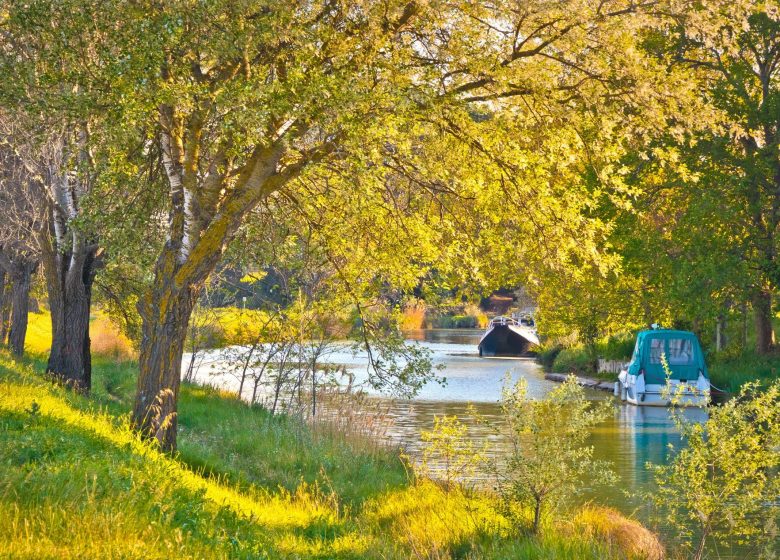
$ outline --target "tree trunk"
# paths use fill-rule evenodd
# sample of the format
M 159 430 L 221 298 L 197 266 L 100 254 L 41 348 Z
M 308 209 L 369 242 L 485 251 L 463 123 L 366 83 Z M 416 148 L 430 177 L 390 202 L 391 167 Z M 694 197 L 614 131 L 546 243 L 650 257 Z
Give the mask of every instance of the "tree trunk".
M 756 333 L 756 352 L 760 354 L 766 354 L 771 350 L 775 342 L 772 321 L 772 295 L 770 291 L 763 289 L 754 293 L 752 301 L 755 321 Z
M 97 266 L 96 257 L 96 248 L 77 247 L 77 254 L 58 254 L 48 241 L 43 246 L 42 259 L 47 286 L 52 326 L 52 342 L 46 370 L 51 376 L 78 391 L 88 393 L 91 388 L 91 355 L 89 329 L 89 323 L 91 303 L 91 290 Z
M 706 543 L 709 531 L 705 528 L 703 529 L 701 534 L 695 551 L 694 552 L 693 560 L 703 560 L 706 547 Z
M 7 274 L 4 269 L 0 268 L 0 345 L 5 345 L 7 340 L 10 327 L 11 303 L 11 282 L 10 275 Z
M 719 352 L 723 350 L 728 344 L 728 340 L 726 334 L 728 326 L 727 313 L 722 313 L 718 315 L 716 322 L 716 350 Z
M 541 519 L 542 511 L 542 497 L 535 497 L 535 506 L 533 526 L 533 533 L 538 536 L 540 532 Z
M 23 355 L 28 323 L 29 297 L 31 273 L 34 267 L 23 263 L 14 273 L 12 279 L 13 280 L 11 292 L 11 319 L 10 328 L 8 336 L 8 343 L 13 354 L 20 357 Z
M 156 439 L 164 451 L 176 450 L 177 408 L 178 396 L 181 378 L 181 366 L 183 349 L 190 317 L 199 290 L 195 287 L 185 287 L 177 289 L 158 274 L 153 289 L 148 294 L 140 310 L 143 321 L 138 383 L 132 418 L 133 425 L 145 436 Z

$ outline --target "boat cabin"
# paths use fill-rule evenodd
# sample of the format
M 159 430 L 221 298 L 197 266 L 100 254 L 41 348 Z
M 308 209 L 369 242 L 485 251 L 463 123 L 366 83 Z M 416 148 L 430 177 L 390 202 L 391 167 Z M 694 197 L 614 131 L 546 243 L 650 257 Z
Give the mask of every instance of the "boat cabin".
M 662 356 L 666 356 L 667 364 L 671 372 L 671 379 L 682 381 L 697 381 L 701 372 L 705 378 L 709 378 L 702 350 L 697 337 L 694 333 L 687 331 L 658 329 L 642 331 L 638 335 L 632 358 L 627 368 L 629 375 L 638 375 L 644 371 L 645 384 L 664 384 L 666 380 L 666 374 L 662 361 Z

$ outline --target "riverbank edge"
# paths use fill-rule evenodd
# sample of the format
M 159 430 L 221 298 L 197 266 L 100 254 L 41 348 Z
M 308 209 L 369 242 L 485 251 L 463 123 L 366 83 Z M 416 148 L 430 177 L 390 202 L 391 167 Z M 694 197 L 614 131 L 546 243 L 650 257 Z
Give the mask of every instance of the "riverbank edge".
M 584 387 L 605 392 L 614 393 L 614 381 L 606 381 L 589 377 L 575 375 L 578 384 Z M 544 375 L 546 380 L 563 383 L 562 382 L 566 381 L 571 374 L 553 373 L 549 372 Z
M 219 425 L 232 413 L 241 424 L 268 421 L 280 430 L 285 418 L 266 419 L 264 412 L 215 390 L 186 383 L 183 387 L 182 425 L 187 433 L 184 455 L 168 459 L 145 446 L 142 454 L 154 463 L 161 460 L 171 468 L 165 485 L 176 485 L 182 477 L 207 493 L 206 497 L 197 493 L 183 498 L 174 487 L 171 506 L 160 507 L 161 495 L 154 494 L 150 510 L 155 516 L 170 511 L 155 522 L 154 536 L 182 552 L 206 553 L 213 545 L 225 552 L 221 540 L 195 543 L 181 540 L 181 531 L 174 521 L 187 520 L 190 511 L 205 512 L 211 531 L 252 533 L 273 551 L 279 542 L 297 541 L 294 558 L 361 558 L 407 558 L 408 547 L 431 546 L 440 550 L 467 538 L 483 558 L 536 557 L 611 559 L 636 551 L 633 543 L 620 537 L 628 528 L 649 537 L 653 534 L 633 520 L 600 507 L 584 510 L 540 539 L 503 534 L 483 535 L 465 527 L 475 504 L 492 518 L 486 497 L 466 493 L 446 494 L 438 485 L 422 480 L 391 488 L 346 507 L 331 509 L 329 497 L 314 483 L 292 490 L 273 491 L 270 485 L 255 486 L 249 464 L 262 464 L 264 449 L 254 449 L 238 467 L 245 472 L 238 473 L 218 455 L 231 455 L 247 442 L 220 438 Z M 96 487 L 106 503 L 95 505 L 113 511 L 113 504 L 132 502 L 134 508 L 114 512 L 126 526 L 139 529 L 128 536 L 111 535 L 99 552 L 114 554 L 131 546 L 146 529 L 148 511 L 135 511 L 146 506 L 145 497 L 134 495 L 158 484 L 147 477 L 147 460 L 133 452 L 139 443 L 122 425 L 126 387 L 132 387 L 134 362 L 96 364 L 95 388 L 91 397 L 79 396 L 49 384 L 35 362 L 18 362 L 0 351 L 0 403 L 1 429 L 10 430 L 5 450 L 0 445 L 0 461 L 11 458 L 7 492 L 0 493 L 13 502 L 15 496 L 25 503 L 5 509 L 35 515 L 35 508 L 51 502 L 55 510 L 46 509 L 47 516 L 67 516 L 69 511 L 85 507 Z M 208 495 L 224 497 L 227 492 L 241 508 L 269 510 L 310 520 L 294 531 L 281 533 L 235 519 L 226 523 Z M 36 542 L 54 544 L 64 557 L 83 557 L 84 547 L 54 527 L 36 522 Z M 127 490 L 114 480 L 115 472 L 131 472 L 139 483 L 132 498 L 118 494 Z M 48 476 L 58 472 L 69 480 L 90 480 L 92 491 L 86 494 Z M 85 535 L 115 530 L 101 524 L 104 517 L 97 516 L 92 527 L 84 520 Z M 20 534 L 18 539 L 8 539 L 6 552 L 17 553 L 28 549 Z M 437 542 L 411 542 L 397 548 L 413 528 L 422 540 L 433 534 Z M 356 535 L 362 535 L 359 554 L 338 548 Z M 13 476 L 17 453 L 37 457 Z M 367 464 L 360 472 L 373 478 L 382 472 Z M 429 524 L 445 516 L 448 526 L 434 530 Z M 0 515 L 0 526 L 25 521 Z M 298 454 L 316 454 L 313 450 L 303 445 Z M 240 434 L 226 426 L 233 439 L 242 439 Z M 302 530 L 309 544 L 298 541 Z M 29 429 L 42 431 L 40 435 L 26 434 Z M 209 418 L 199 418 L 208 408 Z M 92 441 L 93 430 L 101 436 Z M 46 446 L 57 441 L 56 449 Z

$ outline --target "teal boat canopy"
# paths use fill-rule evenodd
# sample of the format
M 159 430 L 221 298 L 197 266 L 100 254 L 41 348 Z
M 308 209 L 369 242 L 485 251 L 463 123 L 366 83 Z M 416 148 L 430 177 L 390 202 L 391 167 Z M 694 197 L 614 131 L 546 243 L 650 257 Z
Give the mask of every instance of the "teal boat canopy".
M 627 371 L 631 375 L 639 375 L 640 371 L 644 371 L 646 384 L 664 384 L 666 377 L 662 362 L 662 355 L 665 355 L 671 372 L 671 378 L 683 381 L 697 381 L 700 370 L 705 377 L 709 378 L 702 350 L 697 337 L 694 333 L 687 331 L 656 329 L 642 331 L 638 333 L 634 352 Z

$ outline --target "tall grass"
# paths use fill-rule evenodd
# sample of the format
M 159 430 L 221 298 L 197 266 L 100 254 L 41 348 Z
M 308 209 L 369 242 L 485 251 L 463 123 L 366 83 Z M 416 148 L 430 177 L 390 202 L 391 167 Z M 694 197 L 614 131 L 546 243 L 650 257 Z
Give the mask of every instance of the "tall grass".
M 708 367 L 712 384 L 730 393 L 737 393 L 742 385 L 754 380 L 763 381 L 770 381 L 776 379 L 780 376 L 780 354 L 758 355 L 752 352 L 745 352 L 737 355 L 730 355 L 726 353 L 719 355 L 715 354 L 710 360 Z
M 390 449 L 364 448 L 343 433 L 313 430 L 303 421 L 289 416 L 273 416 L 216 390 L 184 384 L 180 404 L 180 454 L 175 457 L 162 455 L 155 447 L 138 439 L 126 425 L 134 384 L 134 364 L 96 358 L 92 396 L 88 399 L 52 385 L 31 367 L 0 354 L 0 558 L 300 558 L 304 559 L 499 558 L 613 559 L 628 557 L 620 545 L 597 531 L 587 533 L 556 522 L 542 538 L 527 538 L 494 510 L 490 496 L 457 490 L 446 492 L 431 481 L 408 479 L 397 454 Z
M 427 307 L 425 302 L 416 300 L 406 304 L 403 308 L 401 314 L 401 322 L 400 326 L 402 331 L 415 330 L 420 330 L 426 327 L 426 319 Z
M 127 361 L 137 358 L 137 352 L 129 338 L 121 332 L 117 326 L 102 312 L 96 314 L 90 324 L 90 330 L 91 348 L 92 352 L 98 355 L 120 361 Z

